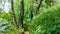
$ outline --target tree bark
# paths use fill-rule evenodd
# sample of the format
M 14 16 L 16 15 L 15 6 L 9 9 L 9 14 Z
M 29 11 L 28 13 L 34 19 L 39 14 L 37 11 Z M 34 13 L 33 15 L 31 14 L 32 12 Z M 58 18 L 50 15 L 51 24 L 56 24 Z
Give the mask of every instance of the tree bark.
M 11 2 L 12 14 L 14 22 L 16 28 L 19 28 L 19 26 L 17 22 L 14 10 L 13 0 L 11 0 Z
M 20 16 L 18 17 L 20 17 L 18 22 L 22 25 L 23 28 L 23 24 L 24 14 L 24 0 L 21 0 L 20 3 Z

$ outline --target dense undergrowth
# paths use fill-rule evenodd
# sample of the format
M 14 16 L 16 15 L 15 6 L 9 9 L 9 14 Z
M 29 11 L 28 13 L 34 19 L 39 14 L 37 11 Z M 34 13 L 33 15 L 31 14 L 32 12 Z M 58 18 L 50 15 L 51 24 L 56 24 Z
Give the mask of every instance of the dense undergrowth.
M 33 19 L 31 23 L 29 22 L 29 17 L 28 17 L 28 14 L 27 17 L 26 16 L 24 17 L 26 20 L 24 20 L 24 25 L 26 28 L 31 28 L 29 29 L 30 34 L 60 34 L 60 7 L 59 7 L 60 5 L 57 6 L 53 6 L 48 8 L 43 8 L 39 11 L 39 13 L 38 13 L 39 14 L 33 17 Z M 22 30 L 21 30 L 22 28 L 21 27 L 19 31 L 14 26 L 11 22 L 12 25 L 10 26 L 12 28 L 12 30 L 9 30 L 7 31 L 6 29 L 5 34 L 19 34 Z M 3 17 L 2 16 L 0 18 L 2 17 L 3 19 L 4 15 L 6 16 L 5 14 L 2 14 L 3 15 Z M 11 19 L 10 18 L 8 20 L 10 22 Z M 10 15 L 8 14 L 7 17 L 10 17 L 8 15 Z M 7 20 L 6 18 L 4 18 L 5 19 Z M 28 23 L 30 23 L 30 25 Z M 26 13 L 26 12 L 25 13 Z M 28 18 L 27 17 L 28 17 Z M 30 26 L 30 27 L 29 27 Z
M 50 7 L 50 5 L 47 9 L 47 7 L 43 7 L 46 5 L 41 6 L 41 8 L 39 12 L 38 12 L 36 16 L 35 13 L 32 21 L 33 22 L 30 22 L 29 17 L 30 10 L 31 12 L 33 10 L 33 14 L 36 9 L 36 5 L 34 3 L 34 6 L 31 5 L 31 2 L 28 0 L 24 0 L 24 21 L 23 19 L 24 23 L 25 24 L 23 24 L 26 29 L 27 29 L 29 28 L 28 32 L 30 32 L 30 34 L 60 34 L 60 5 L 55 5 Z M 17 30 L 15 26 L 14 25 L 13 18 L 12 20 L 12 16 L 11 12 L 12 14 L 11 10 L 11 8 L 9 13 L 2 12 L 4 13 L 0 13 L 0 18 L 1 18 L 8 21 L 10 23 L 8 24 L 11 29 L 12 30 L 7 29 L 9 30 L 4 30 L 6 31 L 2 33 L 6 34 L 18 34 L 22 32 L 22 27 L 21 27 Z M 20 8 L 20 0 L 16 0 L 16 2 L 14 2 L 14 8 L 16 16 L 17 22 L 19 18 Z M 35 9 L 32 9 L 32 7 L 33 7 Z M 1 19 L 0 21 L 1 23 Z M 4 21 L 4 23 L 5 23 L 5 22 Z M 1 33 L 3 32 L 0 32 Z
M 40 13 L 36 16 L 34 17 L 30 27 L 30 34 L 60 34 L 60 7 L 58 6 L 54 6 L 52 7 L 51 7 L 47 9 L 48 8 L 44 9 L 46 8 L 42 9 L 41 10 L 40 12 L 42 13 Z

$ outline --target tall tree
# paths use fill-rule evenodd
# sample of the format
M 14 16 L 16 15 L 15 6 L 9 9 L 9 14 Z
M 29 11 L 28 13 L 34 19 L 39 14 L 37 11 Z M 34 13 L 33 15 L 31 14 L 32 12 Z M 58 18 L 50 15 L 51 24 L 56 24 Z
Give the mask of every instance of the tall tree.
M 20 17 L 18 22 L 22 25 L 23 28 L 23 24 L 24 12 L 24 0 L 21 0 L 20 3 L 20 16 L 18 17 Z
M 15 26 L 17 27 L 15 28 L 19 28 L 16 18 L 14 10 L 13 0 L 11 0 L 11 2 L 12 14 Z

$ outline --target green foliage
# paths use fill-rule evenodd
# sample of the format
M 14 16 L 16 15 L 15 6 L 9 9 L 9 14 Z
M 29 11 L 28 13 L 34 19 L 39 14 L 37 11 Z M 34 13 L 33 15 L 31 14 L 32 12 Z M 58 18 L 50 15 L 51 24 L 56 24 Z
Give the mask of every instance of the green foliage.
M 2 14 L 1 12 L 0 18 L 6 19 L 7 21 L 11 21 L 12 19 L 12 15 L 9 13 L 7 13 L 3 12 Z
M 4 33 L 5 34 L 17 34 L 17 32 L 18 32 L 14 26 L 15 25 L 13 25 L 9 22 L 6 20 L 2 18 L 0 18 L 0 34 Z
M 30 11 L 33 11 L 33 14 L 35 10 L 36 12 L 36 8 L 39 3 L 38 4 L 39 0 L 24 0 L 24 28 L 29 29 L 30 28 L 30 32 L 29 30 L 30 34 L 58 34 L 56 33 L 60 34 L 60 6 L 59 8 L 60 4 L 59 6 L 55 5 L 57 6 L 53 6 L 54 2 L 54 0 L 43 0 L 41 8 L 39 12 L 35 17 L 34 15 L 32 22 L 29 21 L 29 15 Z M 3 19 L 8 21 L 10 23 L 8 25 L 13 29 L 11 30 L 6 30 L 5 34 L 19 34 L 22 30 L 21 31 L 22 27 L 21 26 L 19 30 L 16 29 L 13 23 L 12 13 L 11 15 L 12 11 L 11 13 L 11 8 L 9 13 L 2 12 L 4 13 L 0 13 L 0 18 L 4 18 Z M 15 0 L 14 5 L 14 9 L 17 21 L 18 21 L 20 13 L 20 0 Z M 48 9 L 44 7 L 47 6 L 45 7 L 49 6 Z M 32 2 L 31 3 L 31 1 L 32 1 Z M 51 6 L 51 7 L 50 8 L 50 6 Z M 0 10 L 0 12 L 1 12 L 1 11 Z M 0 19 L 0 21 L 1 21 L 1 20 Z M 0 22 L 0 24 L 1 24 L 1 23 Z M 30 26 L 31 27 L 29 27 L 29 26 Z M 1 32 L 0 31 L 0 33 L 1 33 Z
M 20 13 L 19 15 L 20 11 L 20 0 L 16 0 L 14 3 L 14 9 L 17 21 L 18 21 L 19 17 Z
M 32 24 L 31 27 L 30 27 L 33 33 L 32 34 L 38 32 L 38 33 L 45 34 L 44 31 L 48 30 L 47 31 L 50 31 L 51 30 L 52 31 L 53 28 L 53 31 L 54 31 L 54 26 L 56 26 L 55 28 L 57 28 L 57 25 L 60 25 L 60 7 L 59 6 L 57 7 L 57 6 L 52 7 L 48 9 L 43 9 L 47 11 L 42 12 L 36 16 L 35 18 L 33 18 L 33 20 L 31 24 Z M 37 32 L 36 30 L 38 30 Z M 49 30 L 49 29 L 51 29 Z M 40 31 L 40 30 L 42 30 Z M 42 10 L 43 11 L 43 10 Z M 41 27 L 41 28 L 40 28 Z M 40 29 L 39 28 L 40 28 Z M 38 30 L 39 29 L 39 30 Z M 60 30 L 60 29 L 59 30 Z
M 51 6 L 55 4 L 55 0 L 45 0 L 45 2 L 47 6 Z

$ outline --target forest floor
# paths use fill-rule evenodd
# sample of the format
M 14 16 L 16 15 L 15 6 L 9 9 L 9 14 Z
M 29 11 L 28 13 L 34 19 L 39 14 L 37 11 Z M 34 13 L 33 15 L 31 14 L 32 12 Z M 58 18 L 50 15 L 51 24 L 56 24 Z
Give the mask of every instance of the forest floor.
M 25 31 L 24 34 L 29 34 L 29 31 Z

